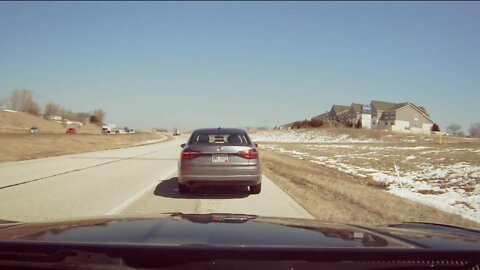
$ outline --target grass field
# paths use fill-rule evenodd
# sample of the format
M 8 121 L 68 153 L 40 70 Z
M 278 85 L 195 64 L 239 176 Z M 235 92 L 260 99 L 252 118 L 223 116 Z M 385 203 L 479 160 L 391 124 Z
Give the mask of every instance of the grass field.
M 73 124 L 64 124 L 49 120 L 44 119 L 27 113 L 11 111 L 6 111 L 0 110 L 0 133 L 17 134 L 28 134 L 31 127 L 37 127 L 41 134 L 64 134 L 68 128 L 77 128 L 77 133 L 84 134 L 101 134 L 101 127 L 90 123 L 87 123 L 81 126 Z
M 0 162 L 6 162 L 30 159 L 85 152 L 104 150 L 132 146 L 147 143 L 157 142 L 161 140 L 168 140 L 172 138 L 168 135 L 159 133 L 155 134 L 149 133 L 136 133 L 135 134 L 109 135 L 77 134 L 72 135 L 68 134 L 0 134 Z
M 82 125 L 73 124 L 68 125 L 45 119 L 27 113 L 4 110 L 0 110 L 0 162 L 7 162 L 69 154 L 103 150 L 125 147 L 171 139 L 170 135 L 159 133 L 155 134 L 149 133 L 143 133 L 111 135 L 101 135 L 101 127 L 90 123 Z M 69 134 L 65 134 L 67 129 L 72 127 L 77 129 L 77 134 L 73 135 Z M 39 134 L 29 134 L 29 129 L 36 126 L 40 130 Z
M 371 199 L 386 209 L 395 209 L 396 203 L 391 203 L 394 198 L 403 200 L 402 205 L 406 202 L 429 208 L 428 213 L 424 210 L 416 214 L 414 207 L 405 213 L 410 215 L 402 215 L 402 209 L 394 210 L 395 216 L 388 218 L 380 216 L 368 222 L 404 220 L 408 219 L 447 223 L 453 224 L 453 220 L 446 212 L 457 215 L 458 220 L 480 221 L 480 140 L 457 138 L 444 138 L 440 140 L 437 136 L 421 135 L 394 134 L 363 131 L 359 134 L 347 134 L 341 130 L 329 130 L 322 132 L 309 130 L 309 131 L 280 132 L 276 131 L 264 132 L 259 136 L 253 133 L 254 140 L 260 143 L 260 148 L 272 174 L 283 172 L 283 179 L 291 179 L 290 187 L 302 189 L 306 194 L 315 190 L 313 186 L 320 187 L 326 183 L 333 183 L 342 189 L 338 191 L 346 192 L 353 189 L 358 190 L 358 185 L 365 189 L 361 192 L 349 193 L 348 200 L 362 206 L 362 200 Z M 293 171 L 298 171 L 295 167 L 312 172 L 309 176 L 298 176 L 303 172 L 285 172 L 287 166 Z M 294 178 L 311 178 L 303 181 L 310 185 L 297 185 Z M 318 196 L 320 198 L 325 191 L 320 190 Z M 286 164 L 285 160 L 295 164 L 295 166 Z M 372 209 L 372 205 L 367 205 L 368 212 Z M 367 222 L 362 218 L 358 217 L 359 222 Z M 348 185 L 344 185 L 345 179 L 349 179 Z M 371 196 L 363 197 L 366 191 Z M 303 195 L 299 195 L 299 199 L 304 200 Z M 329 219 L 339 217 L 329 216 Z M 350 205 L 351 210 L 356 208 Z M 262 139 L 268 141 L 262 143 Z M 354 215 L 360 215 L 355 211 Z
M 480 228 L 480 223 L 422 204 L 396 196 L 387 192 L 382 188 L 377 186 L 374 182 L 358 178 L 352 175 L 331 168 L 319 166 L 284 154 L 273 152 L 269 150 L 262 150 L 261 154 L 264 173 L 315 217 L 316 219 L 328 222 L 336 222 L 356 224 L 381 224 L 405 222 L 427 222 L 449 224 L 469 227 Z

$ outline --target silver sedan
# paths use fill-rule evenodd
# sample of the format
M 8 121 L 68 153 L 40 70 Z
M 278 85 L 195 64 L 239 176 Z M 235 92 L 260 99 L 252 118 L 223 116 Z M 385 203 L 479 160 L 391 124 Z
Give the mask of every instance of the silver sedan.
M 251 194 L 259 194 L 261 191 L 261 167 L 257 145 L 251 141 L 245 130 L 239 129 L 231 129 L 218 128 L 214 129 L 198 129 L 193 132 L 186 144 L 182 144 L 181 156 L 178 165 L 179 193 L 186 193 L 190 191 L 192 187 L 200 186 L 221 185 L 248 186 Z

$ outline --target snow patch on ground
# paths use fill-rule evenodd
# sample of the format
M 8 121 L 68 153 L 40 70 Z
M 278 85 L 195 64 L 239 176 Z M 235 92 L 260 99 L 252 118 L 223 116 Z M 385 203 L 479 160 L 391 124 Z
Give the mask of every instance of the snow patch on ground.
M 326 142 L 359 143 L 372 143 L 377 141 L 371 138 L 352 138 L 346 134 L 334 135 L 321 130 L 296 130 L 280 131 L 270 130 L 268 131 L 261 131 L 253 133 L 250 136 L 253 141 L 264 142 L 294 142 L 298 143 L 309 142 Z
M 83 123 L 76 121 L 66 121 L 65 123 L 68 125 L 72 125 L 72 124 L 81 126 L 85 125 Z
M 422 162 L 417 165 L 415 170 L 402 171 L 402 169 L 398 167 L 398 176 L 395 170 L 379 169 L 367 166 L 363 167 L 349 164 L 341 159 L 347 155 L 337 155 L 330 157 L 310 154 L 293 150 L 287 150 L 279 146 L 266 144 L 260 146 L 260 149 L 268 149 L 282 153 L 285 153 L 300 159 L 307 159 L 311 162 L 364 178 L 369 177 L 378 182 L 385 184 L 388 188 L 388 192 L 397 196 L 428 205 L 451 213 L 458 214 L 466 218 L 479 222 L 480 220 L 480 166 L 470 164 L 466 162 L 459 162 L 452 164 L 431 164 L 427 162 Z M 397 147 L 406 150 L 412 149 L 419 150 L 425 150 L 433 147 L 426 147 L 418 146 L 416 147 Z M 311 145 L 309 149 L 328 147 L 333 147 L 328 145 Z M 411 155 L 404 158 L 408 160 L 415 160 L 418 156 Z M 376 150 L 380 150 L 380 147 L 372 147 Z M 388 147 L 384 147 L 383 150 L 392 149 Z M 354 153 L 349 157 L 355 157 Z

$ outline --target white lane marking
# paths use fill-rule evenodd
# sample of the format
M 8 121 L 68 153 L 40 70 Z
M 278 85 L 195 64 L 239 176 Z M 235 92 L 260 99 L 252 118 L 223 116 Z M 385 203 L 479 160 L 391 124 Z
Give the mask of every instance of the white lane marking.
M 149 140 L 137 143 L 138 144 L 134 144 L 131 146 L 142 146 L 154 144 L 161 142 L 167 139 L 168 137 L 164 135 L 161 135 L 161 138 L 156 140 Z
M 150 190 L 154 188 L 157 184 L 158 185 L 159 181 L 155 181 L 144 189 L 140 191 L 116 207 L 107 212 L 106 215 L 115 215 L 119 213 L 124 210 L 131 205 L 137 200 Z M 162 179 L 166 179 L 177 171 L 177 168 L 174 168 L 174 169 L 161 178 Z
M 169 148 L 164 148 L 166 149 L 162 149 L 144 153 L 133 155 L 128 157 L 120 158 L 112 158 L 112 160 L 102 163 L 95 164 L 84 167 L 58 173 L 53 175 L 49 175 L 42 177 L 15 183 L 3 186 L 0 186 L 0 190 L 8 188 L 26 184 L 37 181 L 44 180 L 52 178 L 59 176 L 76 172 L 94 168 L 110 164 L 127 160 L 159 152 L 164 150 L 171 149 Z M 173 148 L 175 147 L 170 147 Z

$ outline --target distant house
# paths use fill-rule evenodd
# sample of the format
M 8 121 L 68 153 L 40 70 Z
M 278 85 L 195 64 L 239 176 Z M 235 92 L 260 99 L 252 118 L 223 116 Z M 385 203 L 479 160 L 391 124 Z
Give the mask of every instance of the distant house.
M 384 111 L 385 111 L 398 104 L 394 103 L 381 101 L 372 100 L 371 103 L 371 119 L 372 127 L 375 127 L 378 123 L 378 122 L 382 115 Z
M 349 109 L 346 114 L 346 121 L 347 121 L 353 124 L 356 124 L 361 117 L 362 113 L 362 104 L 352 103 Z
M 346 111 L 341 111 L 341 112 L 337 114 L 337 122 L 346 122 L 348 119 L 348 110 L 344 110 Z
M 316 116 L 311 119 L 312 120 L 324 120 L 328 118 L 329 111 L 328 113 L 328 111 L 324 113 Z
M 293 125 L 296 122 L 293 122 L 289 123 L 278 126 L 277 127 L 276 129 L 283 130 L 287 130 L 291 129 Z
M 386 110 L 382 112 L 377 124 L 377 129 L 382 129 L 394 131 L 406 131 L 416 133 L 422 133 L 429 134 L 434 123 L 427 112 L 425 108 L 421 107 L 409 102 L 397 104 Z
M 347 116 L 347 113 L 349 109 L 349 106 L 341 105 L 333 105 L 329 112 L 328 113 L 327 119 L 331 121 L 335 121 L 339 122 L 345 120 Z

